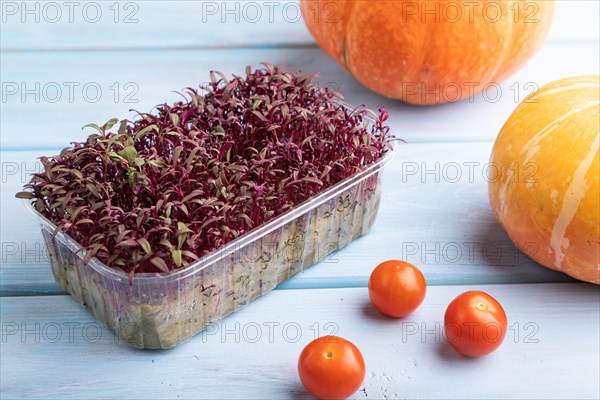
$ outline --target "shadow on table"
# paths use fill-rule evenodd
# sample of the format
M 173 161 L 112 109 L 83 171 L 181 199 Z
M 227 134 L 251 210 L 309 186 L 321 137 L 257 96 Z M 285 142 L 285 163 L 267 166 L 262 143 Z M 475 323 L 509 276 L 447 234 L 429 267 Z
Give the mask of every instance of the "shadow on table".
M 436 344 L 437 348 L 436 349 L 438 356 L 443 360 L 447 362 L 453 363 L 470 364 L 476 364 L 482 362 L 484 357 L 477 358 L 464 356 L 455 351 L 451 346 L 445 339 Z
M 300 382 L 297 382 L 291 389 L 290 394 L 292 399 L 297 400 L 314 400 L 315 398 L 313 395 L 308 392 Z

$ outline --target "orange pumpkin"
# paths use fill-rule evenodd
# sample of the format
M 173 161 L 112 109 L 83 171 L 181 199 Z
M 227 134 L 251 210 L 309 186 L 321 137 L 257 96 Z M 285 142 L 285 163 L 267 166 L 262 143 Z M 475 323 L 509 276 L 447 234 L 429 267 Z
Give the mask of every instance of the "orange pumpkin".
M 462 2 L 451 0 L 301 0 L 301 8 L 305 23 L 321 48 L 348 72 L 367 87 L 384 96 L 419 105 L 453 102 L 476 94 L 504 80 L 522 66 L 540 47 L 549 29 L 554 7 L 554 0 L 479 0 Z
M 493 147 L 490 166 L 495 172 L 489 176 L 489 197 L 494 214 L 515 244 L 544 266 L 563 272 L 584 281 L 600 284 L 600 163 L 599 159 L 600 133 L 600 75 L 567 78 L 552 82 L 527 98 L 513 113 L 503 127 Z

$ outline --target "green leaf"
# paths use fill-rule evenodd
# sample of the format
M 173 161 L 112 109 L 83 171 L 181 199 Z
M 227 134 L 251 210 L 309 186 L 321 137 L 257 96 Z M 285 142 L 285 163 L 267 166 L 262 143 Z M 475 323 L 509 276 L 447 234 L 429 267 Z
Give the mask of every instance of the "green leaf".
M 182 234 L 193 233 L 194 231 L 189 228 L 186 224 L 182 222 L 178 222 L 178 229 L 177 234 Z
M 126 120 L 122 120 L 119 127 L 118 132 L 119 135 L 122 135 L 126 133 L 127 122 L 129 122 Z
M 140 138 L 141 136 L 150 131 L 153 130 L 158 133 L 159 131 L 158 126 L 154 124 L 150 125 L 149 125 L 142 129 L 136 134 L 135 138 L 136 140 Z
M 163 168 L 167 167 L 167 165 L 164 161 L 160 160 L 149 160 L 148 163 L 158 168 Z
M 145 164 L 145 160 L 143 158 L 137 157 L 136 157 L 134 161 L 136 166 L 140 167 L 144 165 Z
M 212 134 L 215 136 L 219 136 L 224 137 L 225 135 L 225 131 L 223 127 L 219 125 L 219 126 L 216 127 Z
M 188 228 L 185 223 L 181 222 L 177 223 L 178 230 L 176 233 L 178 237 L 178 249 L 181 249 L 185 241 L 187 234 L 188 233 L 192 233 L 193 231 Z
M 171 253 L 171 255 L 173 260 L 177 267 L 181 267 L 183 263 L 182 256 L 182 251 L 180 250 L 176 250 Z
M 137 156 L 137 151 L 134 146 L 129 145 L 117 153 L 119 155 L 125 159 L 131 164 L 133 165 Z
M 92 128 L 96 130 L 101 134 L 103 134 L 104 133 L 101 127 L 96 124 L 92 123 L 91 123 L 83 126 L 82 129 L 88 127 Z
M 180 156 L 181 152 L 183 151 L 183 147 L 181 146 L 177 146 L 173 151 L 173 165 L 175 165 Z
M 111 159 L 116 161 L 125 160 L 125 159 L 115 152 L 109 152 L 108 154 Z
M 127 175 L 128 177 L 128 182 L 133 191 L 134 188 L 135 189 L 137 182 L 138 175 L 136 171 L 130 169 Z
M 137 241 L 138 243 L 146 253 L 146 254 L 150 254 L 152 253 L 152 249 L 150 244 L 147 239 L 144 238 L 141 238 L 137 239 Z
M 164 272 L 168 272 L 168 267 L 164 260 L 161 258 L 159 257 L 155 257 L 151 259 L 151 263 L 155 266 L 160 270 Z
M 119 121 L 118 118 L 112 118 L 103 125 L 102 130 L 104 132 L 111 129 L 115 124 Z

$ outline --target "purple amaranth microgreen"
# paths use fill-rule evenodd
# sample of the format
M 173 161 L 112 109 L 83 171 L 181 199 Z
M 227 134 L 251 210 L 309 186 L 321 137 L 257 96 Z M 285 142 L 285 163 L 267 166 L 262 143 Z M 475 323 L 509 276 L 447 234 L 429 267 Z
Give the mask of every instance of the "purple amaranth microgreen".
M 313 83 L 314 75 L 283 71 L 280 66 L 264 63 L 262 68 L 252 71 L 248 66 L 245 79 L 235 75 L 230 79 L 218 72 L 211 72 L 211 82 L 199 91 L 192 88 L 185 89 L 185 99 L 172 105 L 162 104 L 152 113 L 139 113 L 134 121 L 112 119 L 103 125 L 90 124 L 85 126 L 95 130 L 84 142 L 76 142 L 53 157 L 41 157 L 44 171 L 36 174 L 17 197 L 32 200 L 35 209 L 80 243 L 86 251 L 86 263 L 94 256 L 110 267 L 120 269 L 130 274 L 130 279 L 138 272 L 160 273 L 178 269 L 214 251 L 234 239 L 298 205 L 380 159 L 390 148 L 389 128 L 384 123 L 390 114 L 383 108 L 376 115 L 362 106 L 349 110 L 340 105 L 341 94 Z M 370 126 L 364 118 L 371 113 L 376 122 Z

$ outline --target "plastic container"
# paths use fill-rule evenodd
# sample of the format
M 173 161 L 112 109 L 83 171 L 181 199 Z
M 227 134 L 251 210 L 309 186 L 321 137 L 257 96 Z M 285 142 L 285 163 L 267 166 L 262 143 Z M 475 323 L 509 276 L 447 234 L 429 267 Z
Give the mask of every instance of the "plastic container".
M 126 273 L 108 267 L 94 257 L 86 266 L 83 262 L 85 251 L 78 251 L 82 246 L 61 231 L 52 237 L 56 226 L 43 216 L 27 201 L 27 207 L 40 223 L 50 258 L 54 277 L 62 287 L 111 329 L 126 343 L 139 348 L 164 349 L 173 347 L 260 296 L 270 291 L 283 281 L 293 276 L 367 232 L 374 222 L 379 208 L 381 193 L 380 171 L 393 157 L 396 151 L 392 150 L 376 163 L 303 203 L 294 209 L 247 233 L 207 256 L 177 271 L 161 274 L 136 273 L 131 286 Z

